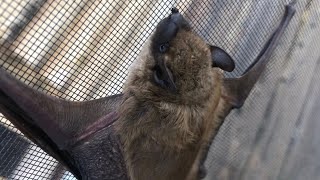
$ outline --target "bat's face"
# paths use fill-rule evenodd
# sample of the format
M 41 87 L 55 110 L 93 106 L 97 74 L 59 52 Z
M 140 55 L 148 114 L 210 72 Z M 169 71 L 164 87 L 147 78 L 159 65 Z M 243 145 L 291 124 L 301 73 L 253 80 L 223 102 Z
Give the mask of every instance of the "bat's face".
M 150 98 L 154 101 L 158 99 L 165 100 L 169 102 L 178 102 L 187 104 L 205 100 L 210 94 L 215 93 L 215 87 L 219 86 L 222 71 L 215 67 L 212 51 L 212 47 L 207 45 L 200 37 L 193 32 L 189 24 L 183 16 L 175 10 L 171 15 L 164 19 L 159 23 L 151 37 L 143 49 L 137 61 L 132 68 L 125 89 L 145 98 Z M 225 52 L 221 50 L 219 53 L 223 56 Z

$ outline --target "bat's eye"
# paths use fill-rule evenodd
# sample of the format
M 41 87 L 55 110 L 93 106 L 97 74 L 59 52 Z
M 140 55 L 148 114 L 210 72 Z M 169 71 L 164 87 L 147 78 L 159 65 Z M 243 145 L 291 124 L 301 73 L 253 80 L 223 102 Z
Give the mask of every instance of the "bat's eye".
M 168 48 L 169 50 L 169 44 L 167 43 L 163 43 L 165 44 L 161 44 L 159 47 L 159 49 L 160 53 L 164 53 L 167 52 Z

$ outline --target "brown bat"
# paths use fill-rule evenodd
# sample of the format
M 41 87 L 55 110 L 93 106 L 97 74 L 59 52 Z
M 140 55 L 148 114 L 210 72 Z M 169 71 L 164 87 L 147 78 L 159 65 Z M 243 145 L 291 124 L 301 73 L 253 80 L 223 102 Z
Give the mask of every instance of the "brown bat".
M 176 8 L 172 10 L 172 14 L 160 22 L 144 47 L 133 67 L 125 84 L 123 94 L 85 102 L 71 102 L 56 98 L 34 90 L 17 80 L 2 69 L 0 71 L 0 110 L 16 127 L 48 153 L 67 166 L 72 173 L 79 179 L 130 179 L 134 180 L 181 179 L 200 179 L 203 175 L 203 163 L 205 159 L 211 142 L 223 121 L 232 109 L 241 107 L 263 70 L 280 37 L 283 33 L 294 13 L 293 4 L 288 4 L 286 8 L 282 21 L 263 48 L 255 61 L 241 77 L 228 79 L 223 77 L 222 70 L 230 71 L 234 70 L 234 61 L 223 49 L 208 45 L 197 35 L 193 31 L 188 23 Z

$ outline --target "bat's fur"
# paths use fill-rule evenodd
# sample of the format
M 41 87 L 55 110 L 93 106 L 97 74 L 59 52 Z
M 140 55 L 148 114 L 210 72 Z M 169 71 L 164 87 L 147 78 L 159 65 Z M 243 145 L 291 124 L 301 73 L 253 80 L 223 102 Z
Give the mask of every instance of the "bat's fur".
M 211 51 L 208 45 L 197 35 L 193 31 L 181 29 L 177 34 L 170 45 L 169 51 L 163 55 L 164 62 L 171 70 L 174 77 L 177 88 L 177 92 L 171 92 L 160 87 L 155 84 L 152 78 L 153 71 L 156 61 L 151 52 L 150 43 L 146 44 L 136 63 L 132 68 L 124 88 L 124 100 L 119 110 L 120 118 L 117 125 L 118 129 L 123 145 L 125 159 L 131 180 L 167 180 L 198 179 L 198 165 L 201 154 L 200 150 L 207 145 L 213 133 L 221 122 L 216 122 L 217 108 L 221 98 L 222 80 L 222 70 L 212 67 Z

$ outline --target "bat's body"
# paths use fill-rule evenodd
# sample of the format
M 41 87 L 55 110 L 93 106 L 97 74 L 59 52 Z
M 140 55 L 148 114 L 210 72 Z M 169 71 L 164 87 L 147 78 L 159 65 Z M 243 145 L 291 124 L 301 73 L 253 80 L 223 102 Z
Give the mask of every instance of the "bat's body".
M 212 133 L 220 123 L 216 121 L 217 108 L 221 99 L 222 71 L 212 65 L 215 61 L 212 57 L 212 53 L 217 53 L 219 49 L 211 47 L 216 50 L 212 52 L 210 48 L 200 37 L 193 33 L 190 27 L 180 14 L 176 12 L 160 22 L 156 30 L 144 48 L 141 55 L 132 69 L 124 88 L 123 102 L 119 109 L 120 118 L 117 122 L 120 137 L 123 143 L 124 154 L 131 179 L 136 180 L 146 180 L 151 178 L 157 180 L 163 179 L 168 180 L 186 179 L 189 172 L 203 144 L 208 144 Z M 232 59 L 221 48 L 219 52 L 227 67 L 232 70 L 234 66 Z M 162 52 L 163 43 L 167 49 Z M 162 37 L 171 37 L 166 39 Z
M 233 61 L 229 55 L 220 48 L 208 45 L 198 36 L 194 33 L 188 23 L 177 10 L 173 9 L 172 14 L 160 22 L 155 31 L 146 44 L 137 61 L 132 68 L 124 88 L 123 94 L 92 101 L 74 103 L 58 99 L 33 90 L 15 79 L 3 70 L 0 70 L 0 111 L 24 133 L 47 152 L 63 163 L 80 179 L 123 179 L 142 180 L 149 179 L 160 180 L 199 179 L 203 171 L 202 165 L 207 153 L 209 145 L 223 121 L 232 108 L 241 107 L 265 66 L 269 57 L 277 42 L 294 13 L 293 7 L 288 5 L 283 19 L 278 28 L 267 43 L 254 63 L 240 78 L 225 79 L 222 74 L 223 70 L 232 71 L 234 67 Z

